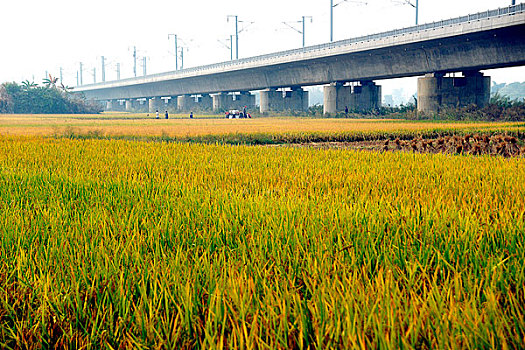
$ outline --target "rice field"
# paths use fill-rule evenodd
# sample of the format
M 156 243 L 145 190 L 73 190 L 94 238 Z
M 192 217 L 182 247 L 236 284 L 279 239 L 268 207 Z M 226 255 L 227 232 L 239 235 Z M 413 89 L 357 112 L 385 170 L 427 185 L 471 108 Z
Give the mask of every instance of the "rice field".
M 73 139 L 36 136 L 31 133 L 0 138 L 0 348 L 139 348 L 225 349 L 432 348 L 521 348 L 525 342 L 525 160 L 521 158 L 392 152 L 359 152 L 347 150 L 277 147 L 264 147 L 95 139 Z M 346 127 L 392 126 L 373 121 L 326 120 L 327 125 Z M 311 120 L 309 132 L 322 121 Z M 428 125 L 406 122 L 407 128 Z M 0 123 L 5 131 L 8 117 Z
M 290 118 L 281 117 L 277 118 L 225 119 L 222 115 L 215 118 L 208 116 L 195 115 L 195 119 L 189 119 L 187 115 L 172 115 L 169 120 L 163 119 L 156 120 L 153 115 L 139 114 L 68 115 L 0 115 L 0 135 L 7 136 L 14 136 L 18 135 L 31 136 L 60 137 L 66 135 L 98 135 L 108 137 L 130 136 L 155 137 L 163 136 L 176 138 L 212 135 L 243 134 L 277 134 L 320 133 L 325 134 L 358 133 L 378 133 L 407 132 L 418 133 L 436 130 L 486 130 L 523 130 L 525 126 L 523 122 L 492 123 L 488 122 L 415 122 L 398 120 L 348 119 Z

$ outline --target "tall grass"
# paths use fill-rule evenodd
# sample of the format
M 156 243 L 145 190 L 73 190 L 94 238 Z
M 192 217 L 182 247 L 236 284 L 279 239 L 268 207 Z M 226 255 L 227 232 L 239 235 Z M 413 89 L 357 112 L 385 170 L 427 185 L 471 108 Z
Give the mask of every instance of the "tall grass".
M 0 347 L 139 348 L 443 348 L 448 347 L 493 348 L 520 348 L 525 338 L 524 306 L 525 162 L 521 159 L 397 153 L 366 153 L 345 151 L 117 141 L 21 138 L 1 138 L 0 149 Z

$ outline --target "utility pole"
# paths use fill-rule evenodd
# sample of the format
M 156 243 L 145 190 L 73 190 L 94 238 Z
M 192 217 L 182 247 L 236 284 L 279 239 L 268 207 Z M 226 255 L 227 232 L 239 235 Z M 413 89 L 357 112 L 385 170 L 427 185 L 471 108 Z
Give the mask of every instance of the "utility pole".
M 120 63 L 118 63 L 117 62 L 116 67 L 117 80 L 120 80 Z
M 333 42 L 333 9 L 344 2 L 349 2 L 367 5 L 367 3 L 362 1 L 342 0 L 339 2 L 335 4 L 334 5 L 334 0 L 330 0 L 330 42 Z M 406 0 L 404 1 L 408 1 L 410 0 Z
M 102 82 L 105 82 L 105 56 L 101 56 L 102 70 Z
M 76 75 L 76 86 L 79 86 L 79 73 L 77 70 Z
M 330 42 L 333 42 L 333 10 L 334 6 L 333 4 L 333 0 L 330 0 Z
M 243 28 L 239 30 L 239 23 L 243 23 L 247 21 L 242 21 L 238 20 L 238 16 L 236 15 L 228 15 L 227 18 L 228 23 L 230 19 L 231 18 L 235 18 L 235 37 L 236 57 L 237 61 L 239 58 L 239 34 L 243 31 L 250 25 L 254 23 L 255 22 L 248 22 L 249 24 Z
M 83 85 L 83 65 L 81 61 L 80 64 L 79 71 L 80 85 Z
M 181 69 L 184 69 L 184 47 L 181 47 Z
M 93 68 L 93 82 L 95 85 L 96 81 L 96 68 Z
M 302 42 L 302 46 L 304 49 L 305 45 L 305 20 L 306 16 L 302 16 L 302 35 L 303 39 Z M 310 18 L 312 21 L 311 17 Z
M 235 31 L 236 45 L 235 43 L 236 49 L 236 58 L 238 61 L 239 57 L 238 47 L 239 45 L 239 39 L 238 20 L 238 16 L 236 15 L 228 15 L 227 18 L 228 23 L 230 18 L 235 18 Z
M 293 30 L 297 32 L 302 35 L 302 46 L 304 49 L 305 45 L 305 31 L 306 27 L 305 23 L 307 18 L 310 19 L 311 22 L 313 22 L 313 20 L 312 16 L 302 16 L 302 20 L 300 21 L 295 22 L 298 23 L 302 23 L 302 31 L 296 28 L 292 25 L 286 22 L 281 22 Z
M 416 9 L 416 26 L 417 26 L 419 22 L 418 17 L 418 8 L 419 10 L 418 1 L 420 0 L 416 0 L 415 11 Z
M 136 46 L 134 46 L 133 51 L 134 68 L 133 69 L 134 75 L 136 78 L 137 74 L 137 64 L 136 60 L 137 62 Z
M 175 56 L 176 70 L 178 70 L 178 39 L 177 34 L 168 34 L 168 41 L 170 37 L 170 36 L 174 36 L 175 52 Z
M 63 69 L 61 66 L 59 70 L 60 78 L 60 82 L 63 83 Z
M 147 57 L 143 57 L 143 75 L 145 76 L 147 75 L 147 71 L 146 67 Z
M 403 3 L 410 6 L 414 8 L 416 13 L 415 15 L 415 19 L 416 27 L 419 23 L 419 18 L 418 14 L 419 10 L 419 0 L 415 0 L 415 4 L 410 1 L 412 0 L 403 0 Z

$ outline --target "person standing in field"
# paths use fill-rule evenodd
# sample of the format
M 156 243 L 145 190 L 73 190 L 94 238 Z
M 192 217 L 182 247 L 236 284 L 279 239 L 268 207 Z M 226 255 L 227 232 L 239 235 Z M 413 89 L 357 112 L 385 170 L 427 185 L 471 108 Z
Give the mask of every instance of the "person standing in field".
M 165 119 L 168 119 L 169 115 L 168 116 L 168 112 L 166 109 L 165 114 Z
M 156 119 L 159 119 L 159 112 L 160 111 L 156 110 Z
M 190 119 L 193 119 L 193 112 L 190 112 Z

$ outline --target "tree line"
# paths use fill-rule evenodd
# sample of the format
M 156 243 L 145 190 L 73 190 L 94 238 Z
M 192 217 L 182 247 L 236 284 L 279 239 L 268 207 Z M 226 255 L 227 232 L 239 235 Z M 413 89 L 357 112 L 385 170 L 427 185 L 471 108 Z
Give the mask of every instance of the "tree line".
M 31 114 L 74 114 L 85 113 L 87 114 L 98 113 L 102 112 L 102 108 L 98 103 L 87 101 L 81 94 L 71 94 L 71 88 L 58 83 L 58 78 L 53 78 L 50 74 L 49 78 L 44 79 L 43 84 L 39 85 L 33 82 L 25 81 L 20 84 L 13 82 L 3 83 L 0 87 L 0 113 Z

